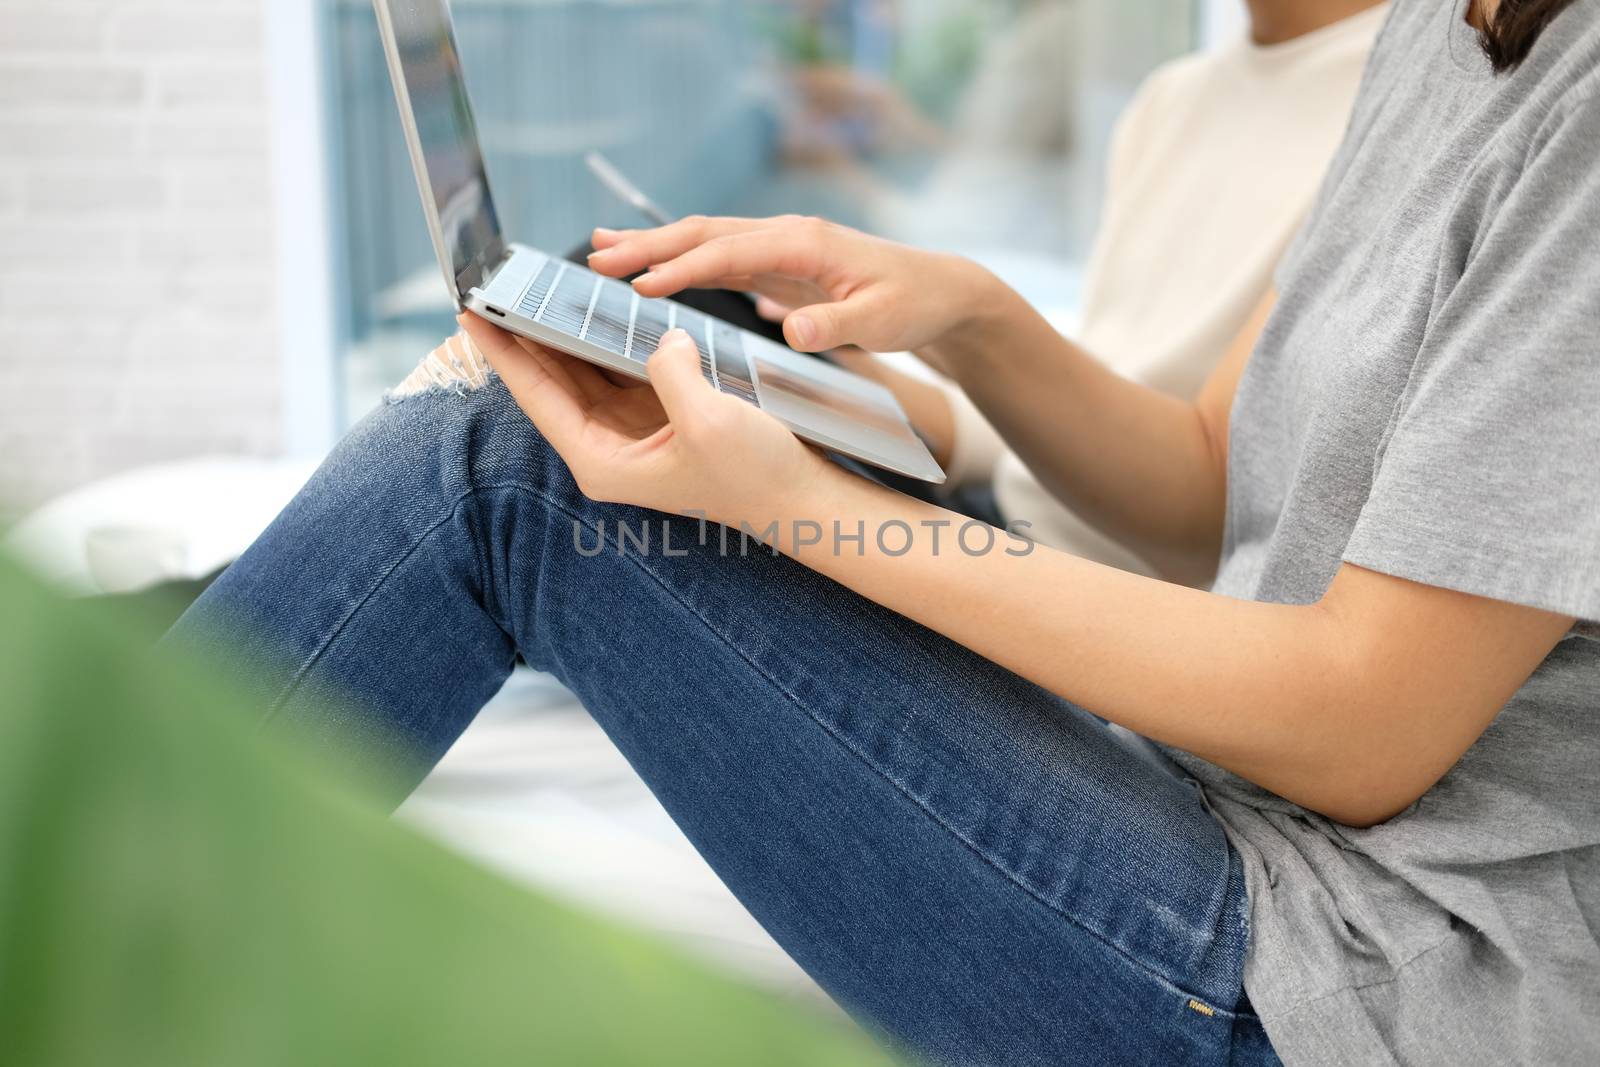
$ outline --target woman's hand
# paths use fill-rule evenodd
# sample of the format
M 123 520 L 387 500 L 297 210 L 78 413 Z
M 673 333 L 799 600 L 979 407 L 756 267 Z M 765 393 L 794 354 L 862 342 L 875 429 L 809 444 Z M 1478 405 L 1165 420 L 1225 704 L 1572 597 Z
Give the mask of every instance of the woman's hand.
M 749 290 L 789 310 L 784 319 L 785 339 L 798 351 L 819 352 L 851 344 L 873 351 L 917 350 L 973 325 L 1002 302 L 995 297 L 1004 287 L 985 270 L 960 257 L 917 250 L 817 219 L 791 216 L 764 220 L 692 218 L 658 229 L 639 231 L 596 230 L 590 266 L 599 273 L 619 278 L 648 270 L 633 285 L 645 297 L 665 297 L 693 287 Z
M 597 367 L 506 332 L 469 313 L 459 321 L 528 416 L 566 462 L 584 495 L 602 502 L 630 504 L 676 514 L 703 517 L 733 526 L 745 521 L 758 528 L 785 517 L 785 501 L 799 498 L 827 473 L 837 470 L 772 417 L 744 402 L 716 391 L 703 377 L 695 342 L 682 330 L 670 332 L 648 364 L 649 383 L 610 377 Z

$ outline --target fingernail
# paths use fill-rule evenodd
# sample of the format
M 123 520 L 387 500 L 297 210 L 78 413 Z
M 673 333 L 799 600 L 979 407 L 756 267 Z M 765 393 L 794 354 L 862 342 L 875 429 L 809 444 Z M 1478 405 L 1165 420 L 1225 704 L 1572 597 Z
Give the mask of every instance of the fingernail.
M 657 278 L 655 272 L 646 272 L 635 279 L 633 283 L 635 286 L 652 282 Z
M 663 346 L 681 347 L 685 345 L 694 346 L 693 338 L 684 330 L 680 328 L 676 328 L 667 332 L 662 339 Z
M 789 321 L 789 326 L 797 342 L 808 346 L 814 341 L 816 334 L 816 327 L 814 323 L 808 316 L 795 315 Z
M 596 227 L 593 234 L 598 237 L 614 237 L 618 235 L 620 231 L 601 227 Z

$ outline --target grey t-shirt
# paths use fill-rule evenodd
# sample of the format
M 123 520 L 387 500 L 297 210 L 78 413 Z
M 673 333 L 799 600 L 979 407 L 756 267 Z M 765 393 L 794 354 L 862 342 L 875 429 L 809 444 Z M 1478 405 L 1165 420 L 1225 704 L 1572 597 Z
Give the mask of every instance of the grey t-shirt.
M 1600 0 L 1579 0 L 1551 25 L 1528 62 L 1514 73 L 1495 77 L 1464 17 L 1466 0 L 1398 0 L 1368 69 L 1346 141 L 1279 279 L 1281 301 L 1243 378 L 1233 414 L 1227 533 L 1218 593 L 1286 604 L 1318 601 L 1343 562 L 1417 581 L 1585 619 L 1553 652 L 1455 768 L 1419 802 L 1391 822 L 1364 831 L 1336 825 L 1182 752 L 1172 754 L 1198 778 L 1246 863 L 1254 928 L 1245 986 L 1288 1067 L 1365 1064 L 1600 1064 L 1600 634 L 1600 345 Z

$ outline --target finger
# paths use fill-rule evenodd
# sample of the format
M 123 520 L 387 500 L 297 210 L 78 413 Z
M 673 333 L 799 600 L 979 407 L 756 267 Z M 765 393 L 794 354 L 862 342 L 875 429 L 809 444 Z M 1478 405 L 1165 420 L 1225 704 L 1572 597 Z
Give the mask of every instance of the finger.
M 569 450 L 575 449 L 588 420 L 575 385 L 556 362 L 547 358 L 548 354 L 525 349 L 514 336 L 471 314 L 462 314 L 459 322 L 508 388 L 518 403 L 554 448 L 570 460 Z
M 698 349 L 688 334 L 681 330 L 672 330 L 664 337 L 661 346 L 648 362 L 647 367 L 651 383 L 672 425 L 681 431 L 697 424 L 709 404 L 719 398 L 702 371 Z
M 756 305 L 757 314 L 764 319 L 771 322 L 781 322 L 786 319 L 793 309 L 767 296 L 757 296 Z
M 634 281 L 634 287 L 642 296 L 665 297 L 690 288 L 718 287 L 722 279 L 756 275 L 776 275 L 810 282 L 823 273 L 824 263 L 822 243 L 808 227 L 781 226 L 715 237 L 697 245 L 673 258 L 661 258 L 649 272 Z
M 871 378 L 879 363 L 877 356 L 855 345 L 844 345 L 830 350 L 829 355 L 832 361 L 843 368 Z
M 614 277 L 625 277 L 642 271 L 657 263 L 668 261 L 710 240 L 731 234 L 747 232 L 772 225 L 770 221 L 726 218 L 708 218 L 696 216 L 656 229 L 627 232 L 589 257 L 589 266 L 597 272 Z
M 620 277 L 639 272 L 658 262 L 672 258 L 715 237 L 752 230 L 768 224 L 761 220 L 693 216 L 664 226 L 645 230 L 622 231 L 613 235 L 603 235 L 590 259 L 590 267 L 602 273 Z
M 589 403 L 595 403 L 605 399 L 614 392 L 614 387 L 600 368 L 571 355 L 549 347 L 527 338 L 516 335 L 515 340 L 522 348 L 539 361 L 566 378 Z
M 892 343 L 897 326 L 893 313 L 883 299 L 869 290 L 842 301 L 816 304 L 793 311 L 783 321 L 784 336 L 790 347 L 803 352 L 821 352 L 847 345 L 857 345 L 873 351 L 884 351 L 895 347 Z
M 772 275 L 757 276 L 739 276 L 721 279 L 718 284 L 720 289 L 748 293 L 755 299 L 765 298 L 788 310 L 831 299 L 830 295 L 811 282 L 800 282 Z
M 801 307 L 830 300 L 833 296 L 811 281 L 798 281 L 773 275 L 763 275 L 756 279 L 752 289 L 757 295 L 766 297 L 792 310 Z
M 592 231 L 591 244 L 596 251 L 607 249 L 632 236 L 636 231 L 615 230 L 601 227 L 597 227 Z

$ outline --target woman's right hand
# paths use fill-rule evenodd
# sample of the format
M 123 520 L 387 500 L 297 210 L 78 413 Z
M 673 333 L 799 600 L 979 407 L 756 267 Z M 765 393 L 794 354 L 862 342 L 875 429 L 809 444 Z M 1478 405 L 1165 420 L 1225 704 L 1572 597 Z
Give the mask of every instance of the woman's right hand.
M 818 353 L 851 344 L 873 351 L 915 350 L 934 345 L 968 328 L 1001 303 L 1002 284 L 979 266 L 961 257 L 918 250 L 815 218 L 789 216 L 758 220 L 693 217 L 662 228 L 637 231 L 596 230 L 590 266 L 599 273 L 618 278 L 648 271 L 633 283 L 641 297 L 667 297 L 692 287 L 749 290 L 791 310 L 783 320 L 784 336 L 792 348 Z

